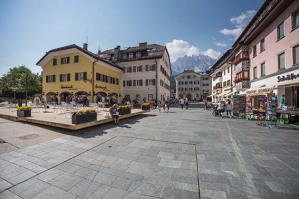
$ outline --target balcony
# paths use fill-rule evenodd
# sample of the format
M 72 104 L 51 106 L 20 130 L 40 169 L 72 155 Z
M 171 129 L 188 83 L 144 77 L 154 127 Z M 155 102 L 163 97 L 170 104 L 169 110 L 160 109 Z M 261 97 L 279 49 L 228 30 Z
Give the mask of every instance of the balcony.
M 248 81 L 251 79 L 248 77 L 238 77 L 240 78 L 235 77 L 234 82 L 235 83 L 237 83 L 243 81 Z
M 215 89 L 222 88 L 222 84 L 221 83 L 217 83 L 214 87 L 213 85 L 213 89 Z
M 237 65 L 240 61 L 248 61 L 249 60 L 249 56 L 245 55 L 244 55 L 240 57 L 235 57 L 235 58 L 232 62 L 233 65 Z

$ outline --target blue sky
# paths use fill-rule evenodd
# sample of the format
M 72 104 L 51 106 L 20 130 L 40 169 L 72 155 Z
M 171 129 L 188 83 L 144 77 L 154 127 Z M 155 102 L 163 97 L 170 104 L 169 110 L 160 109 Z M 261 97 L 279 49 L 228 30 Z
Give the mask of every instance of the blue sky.
M 25 65 L 35 72 L 41 72 L 41 67 L 34 65 L 48 50 L 71 44 L 81 45 L 88 40 L 90 51 L 97 52 L 99 45 L 102 50 L 113 48 L 118 45 L 124 47 L 135 46 L 142 42 L 162 44 L 167 46 L 171 57 L 171 61 L 175 61 L 179 57 L 186 55 L 190 56 L 194 54 L 206 54 L 216 59 L 229 48 L 251 18 L 262 5 L 265 0 L 156 0 L 57 0 L 0 0 L 0 7 L 0 75 L 6 74 L 13 66 Z

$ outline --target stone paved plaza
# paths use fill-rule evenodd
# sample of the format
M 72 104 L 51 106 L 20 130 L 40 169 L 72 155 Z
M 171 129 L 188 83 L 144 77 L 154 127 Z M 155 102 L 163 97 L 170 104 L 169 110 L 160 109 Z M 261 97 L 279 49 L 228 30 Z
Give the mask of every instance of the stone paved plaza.
M 214 118 L 210 112 L 197 108 L 186 110 L 172 108 L 169 113 L 159 113 L 155 110 L 140 116 L 121 121 L 121 126 L 116 127 L 111 124 L 81 130 L 75 135 L 70 135 L 68 130 L 63 136 L 24 148 L 0 155 L 0 198 L 88 198 L 103 198 L 107 199 L 122 198 L 131 199 L 168 198 L 180 198 L 184 199 L 201 198 L 214 198 L 218 199 L 233 198 L 299 198 L 299 130 L 286 128 L 272 129 L 256 126 L 254 122 L 237 119 Z M 14 123 L 21 128 L 29 124 Z M 47 129 L 48 132 L 56 129 Z

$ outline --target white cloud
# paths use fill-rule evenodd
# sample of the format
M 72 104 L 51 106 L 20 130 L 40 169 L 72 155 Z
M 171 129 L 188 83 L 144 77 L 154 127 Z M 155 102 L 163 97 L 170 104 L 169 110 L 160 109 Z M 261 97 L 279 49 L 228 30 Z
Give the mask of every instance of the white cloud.
M 227 45 L 227 44 L 223 42 L 224 43 L 219 42 L 215 42 L 215 45 L 219 47 L 226 47 Z
M 171 61 L 171 62 L 175 62 L 179 57 L 182 57 L 186 55 L 189 56 L 195 55 L 199 55 L 200 51 L 199 48 L 195 47 L 196 46 L 191 45 L 186 41 L 174 39 L 170 42 L 166 43 L 166 46 L 170 55 Z
M 256 13 L 256 11 L 254 10 L 249 10 L 244 13 L 243 12 L 240 16 L 234 17 L 233 17 L 229 20 L 234 24 L 235 28 L 231 29 L 227 29 L 225 28 L 219 31 L 221 33 L 226 36 L 233 36 L 236 40 L 238 37 L 242 32 L 252 18 Z
M 243 13 L 239 16 L 231 18 L 230 21 L 238 28 L 245 28 L 245 27 L 256 13 L 256 11 L 254 10 L 249 10 L 244 13 Z
M 222 52 L 218 52 L 212 49 L 209 49 L 205 51 L 204 50 L 203 54 L 209 56 L 214 59 L 218 59 L 220 57 L 221 53 Z
M 244 28 L 237 28 L 235 29 L 223 29 L 219 31 L 221 33 L 226 36 L 234 36 L 232 37 L 236 38 L 242 33 L 243 29 Z

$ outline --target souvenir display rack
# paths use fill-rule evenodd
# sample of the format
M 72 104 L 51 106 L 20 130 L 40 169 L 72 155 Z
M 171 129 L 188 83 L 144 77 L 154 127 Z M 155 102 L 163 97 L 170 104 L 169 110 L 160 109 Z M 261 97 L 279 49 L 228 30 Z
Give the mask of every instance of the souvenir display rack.
M 275 96 L 270 96 L 268 99 L 266 114 L 267 127 L 270 128 L 270 126 L 275 125 L 273 126 L 277 127 L 277 118 L 276 113 L 277 101 L 277 97 Z
M 265 120 L 266 107 L 267 101 L 267 97 L 263 96 L 259 96 L 258 100 L 259 104 L 258 115 L 257 113 L 258 118 L 258 122 L 256 124 L 260 126 L 265 126 L 264 120 Z

